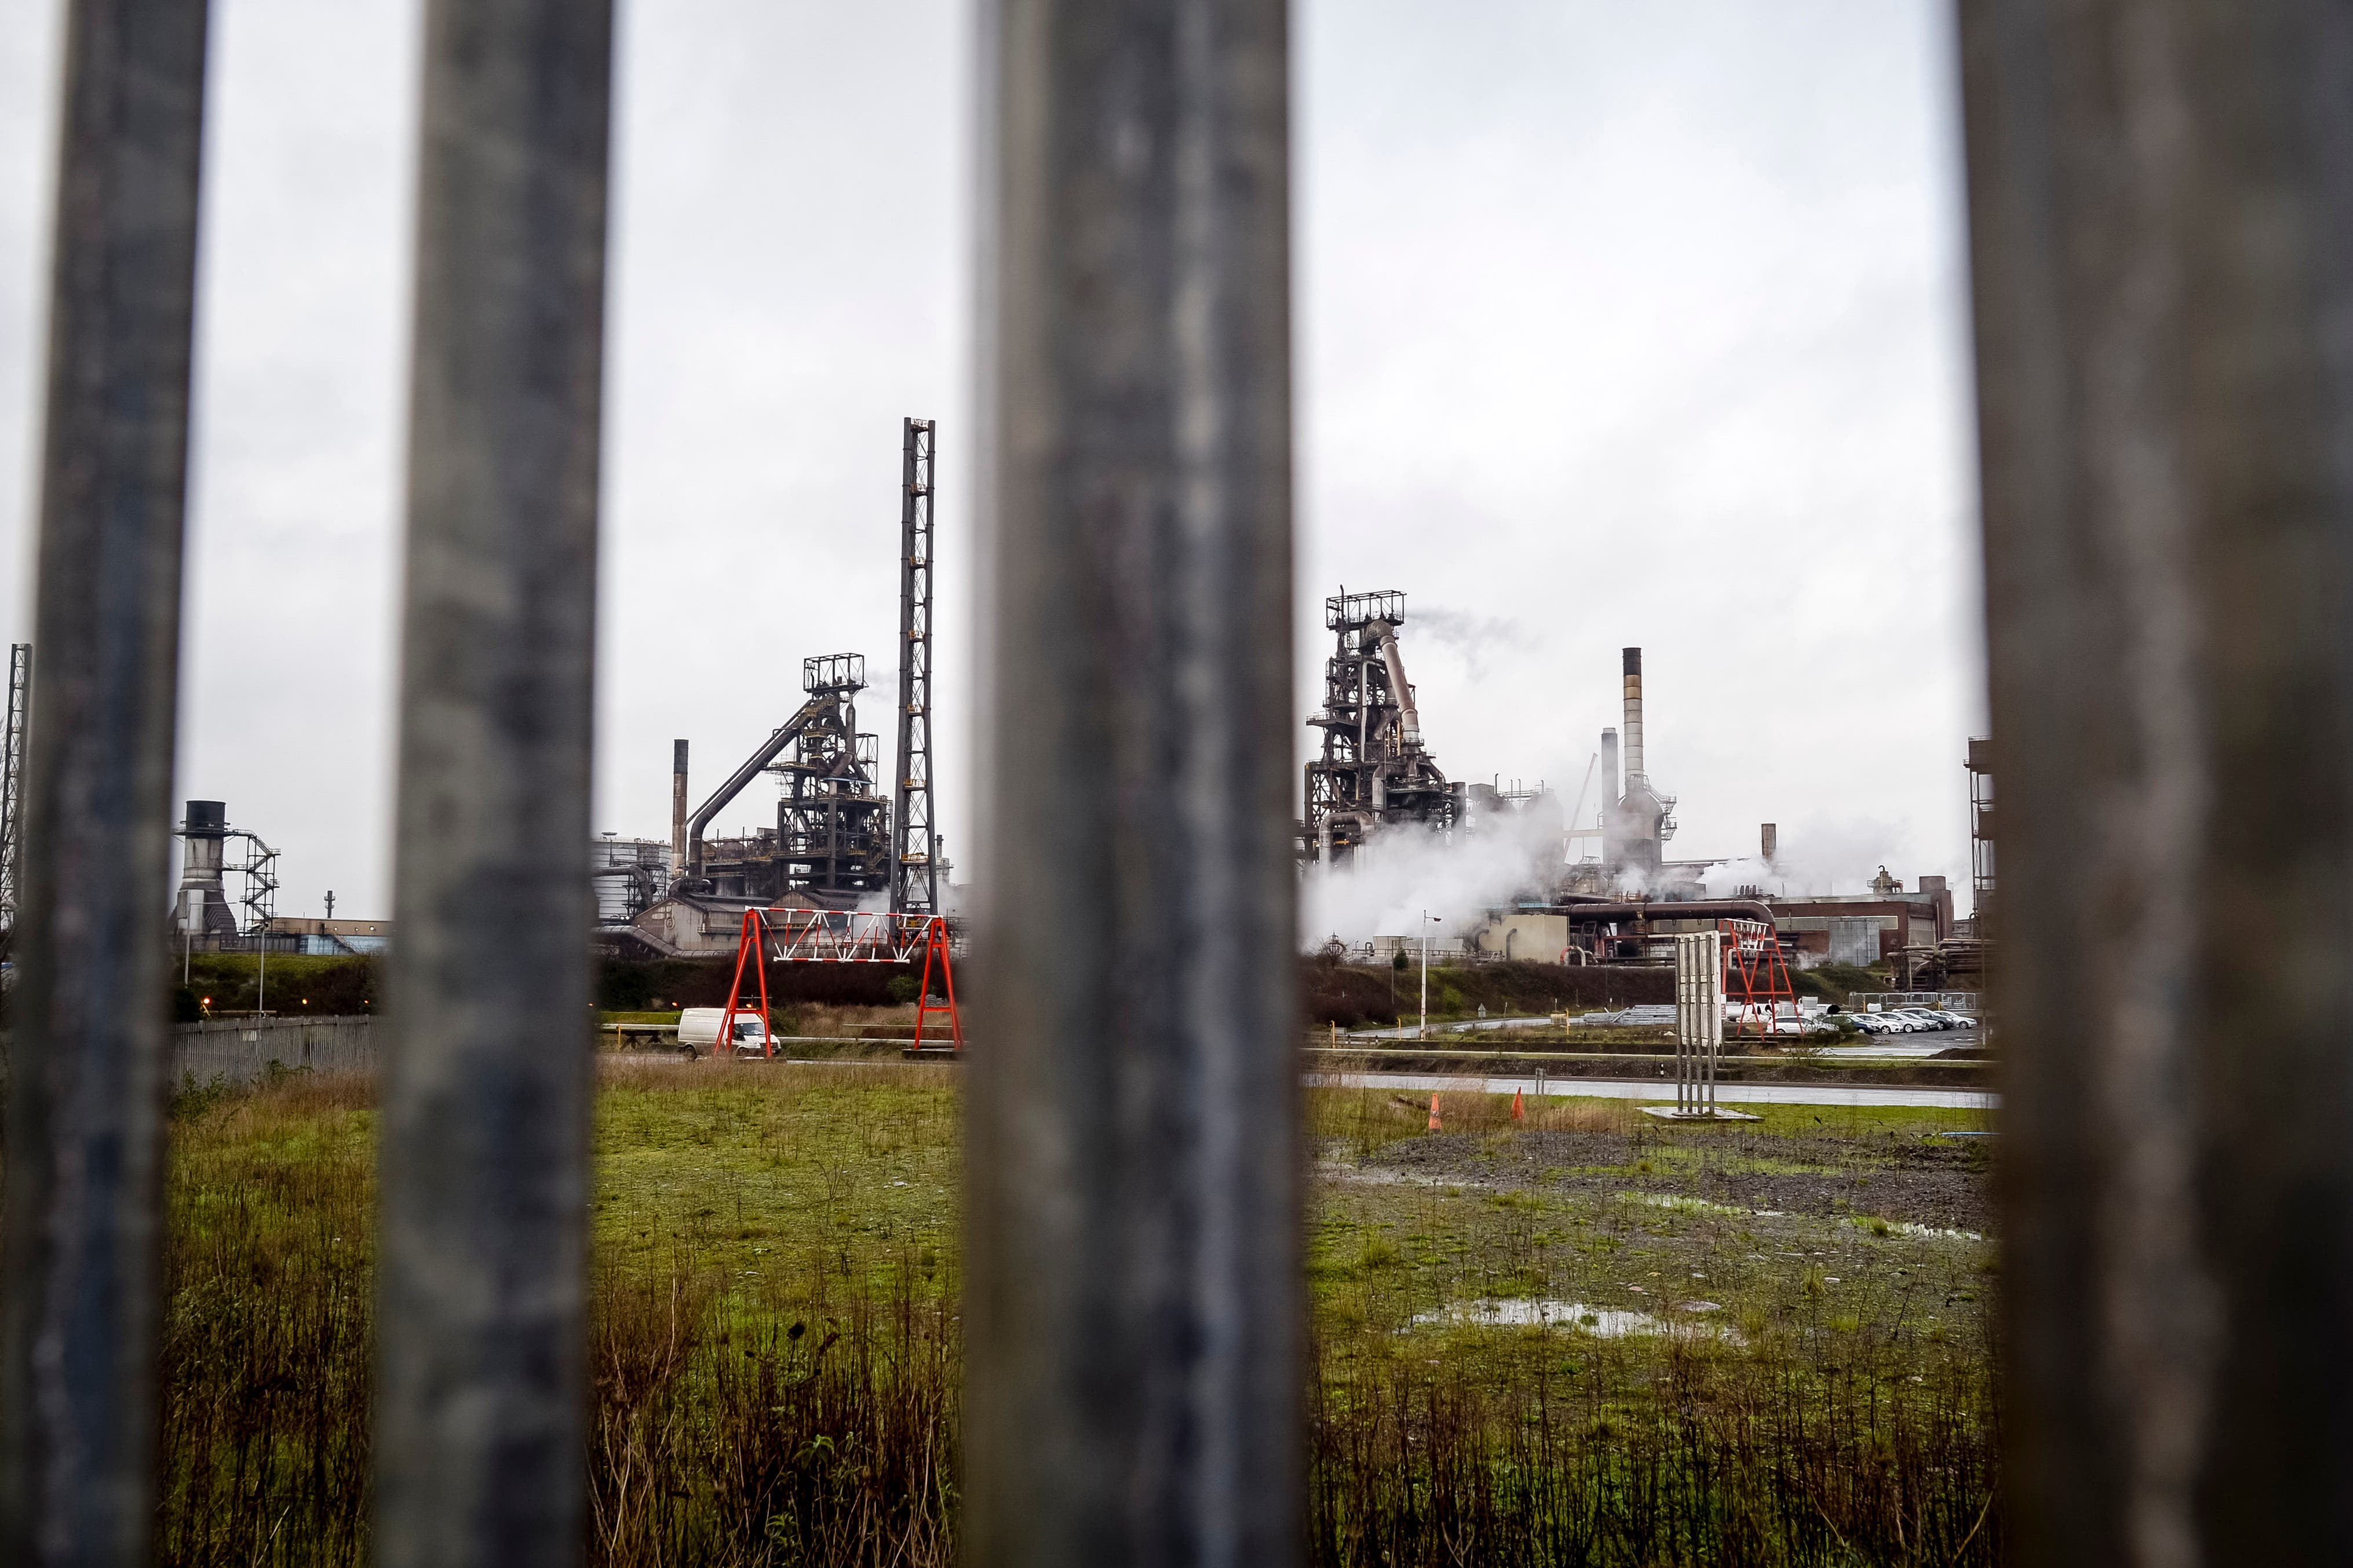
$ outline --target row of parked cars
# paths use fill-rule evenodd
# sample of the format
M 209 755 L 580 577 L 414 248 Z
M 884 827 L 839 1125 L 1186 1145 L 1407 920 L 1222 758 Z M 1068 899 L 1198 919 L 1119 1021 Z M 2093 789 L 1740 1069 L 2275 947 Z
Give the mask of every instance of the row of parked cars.
M 1976 1020 L 1968 1016 L 1942 1009 L 1924 1007 L 1908 1007 L 1873 1012 L 1851 1013 L 1843 1016 L 1865 1033 L 1876 1036 L 1928 1032 L 1975 1027 Z

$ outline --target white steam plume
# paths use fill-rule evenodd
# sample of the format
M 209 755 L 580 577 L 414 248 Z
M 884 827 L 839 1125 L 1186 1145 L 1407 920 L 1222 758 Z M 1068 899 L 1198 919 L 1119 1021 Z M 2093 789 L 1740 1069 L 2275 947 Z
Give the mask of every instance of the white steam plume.
M 1463 934 L 1476 928 L 1487 911 L 1525 892 L 1548 896 L 1562 870 L 1561 826 L 1554 812 L 1531 811 L 1494 814 L 1451 838 L 1411 826 L 1378 828 L 1354 860 L 1335 868 L 1320 863 L 1308 867 L 1301 889 L 1301 942 L 1310 951 L 1335 937 L 1353 946 L 1380 936 L 1416 936 L 1423 911 L 1440 920 L 1431 930 L 1433 941 Z
M 1773 862 L 1753 854 L 1706 869 L 1700 878 L 1712 896 L 1729 897 L 1740 887 L 1757 887 L 1768 895 L 1794 897 L 1863 893 L 1883 865 L 1909 889 L 1916 887 L 1916 870 L 1899 862 L 1906 834 L 1894 825 L 1865 820 L 1834 824 L 1812 822 L 1783 834 Z

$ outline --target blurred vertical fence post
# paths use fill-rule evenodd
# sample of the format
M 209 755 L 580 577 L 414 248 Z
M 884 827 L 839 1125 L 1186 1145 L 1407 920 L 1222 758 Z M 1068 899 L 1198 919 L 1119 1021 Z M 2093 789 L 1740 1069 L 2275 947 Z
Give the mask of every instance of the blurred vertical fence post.
M 2353 973 L 2346 910 L 2353 850 L 2353 11 L 2327 0 L 1961 0 L 1994 736 L 2002 798 L 1998 987 L 2003 1046 L 2009 1540 L 2028 1564 L 2353 1562 Z
M 970 1100 L 965 1530 L 975 1564 L 1281 1563 L 1301 1542 L 1303 1322 L 1299 1268 L 1292 752 L 1287 34 L 1282 0 L 997 0 L 983 13 L 983 384 L 985 965 Z
M 434 0 L 427 5 L 417 235 L 389 1052 L 383 1130 L 376 1491 L 377 1562 L 390 1565 L 572 1564 L 583 1545 L 587 1122 L 593 1078 L 587 957 L 590 736 L 612 17 L 607 0 Z
M 41 657 L 31 725 L 12 1060 L 8 1065 L 5 1249 L 0 1281 L 0 1562 L 125 1565 L 147 1559 L 152 1515 L 164 1078 L 167 1036 L 164 933 L 206 18 L 202 0 L 79 0 L 69 5 L 51 291 L 35 637 Z

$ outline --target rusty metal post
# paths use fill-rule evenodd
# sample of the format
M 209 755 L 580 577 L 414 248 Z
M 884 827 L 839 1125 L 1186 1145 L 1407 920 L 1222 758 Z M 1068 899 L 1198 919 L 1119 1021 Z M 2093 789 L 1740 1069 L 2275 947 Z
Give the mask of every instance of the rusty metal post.
M 1278 1564 L 1295 1559 L 1302 1533 L 1302 1355 L 1293 868 L 1287 41 L 1283 0 L 997 0 L 984 16 L 983 506 L 987 541 L 982 980 L 968 1110 L 967 1533 L 973 1564 Z
M 51 297 L 35 639 L 42 653 L 30 732 L 13 1057 L 8 1074 L 5 1258 L 0 1258 L 0 1562 L 126 1565 L 145 1561 L 151 1545 L 163 1105 L 168 1042 L 164 934 L 206 19 L 203 0 L 79 0 L 69 6 Z
M 2346 955 L 2346 889 L 2353 879 L 2353 13 L 2327 0 L 1961 0 L 1995 755 L 2001 796 L 1998 998 L 2006 1077 L 2001 1171 L 2007 1259 L 2007 1487 L 2016 1561 L 2031 1564 L 2353 1562 L 2353 973 Z
M 383 1137 L 376 1461 L 377 1562 L 389 1567 L 573 1563 L 582 1549 L 587 1125 L 593 1078 L 587 942 L 591 699 L 612 20 L 607 0 L 432 0 L 427 18 L 409 462 L 395 901 Z

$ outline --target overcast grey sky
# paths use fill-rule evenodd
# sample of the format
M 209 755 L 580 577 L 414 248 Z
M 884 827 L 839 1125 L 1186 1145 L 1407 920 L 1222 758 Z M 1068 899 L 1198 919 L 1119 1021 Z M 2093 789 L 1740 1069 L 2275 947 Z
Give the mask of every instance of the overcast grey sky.
M 1677 856 L 1752 853 L 1760 820 L 1849 891 L 1875 866 L 1967 879 L 1962 742 L 1984 721 L 1954 94 L 1945 6 L 1924 0 L 1704 0 L 1664 5 L 1307 0 L 1297 10 L 1300 457 L 1299 703 L 1314 704 L 1324 646 L 1320 600 L 1340 584 L 1408 593 L 1405 645 L 1432 750 L 1453 776 L 1546 779 L 1574 799 L 1603 724 L 1616 722 L 1618 647 L 1646 647 L 1651 774 L 1681 801 Z M 899 424 L 911 412 L 942 421 L 942 814 L 952 856 L 967 841 L 971 254 L 968 7 L 941 0 L 861 7 L 767 0 L 668 0 L 624 6 L 607 423 L 596 826 L 665 837 L 670 738 L 692 740 L 698 796 L 797 705 L 802 656 L 866 651 L 878 688 L 892 679 Z M 283 912 L 385 913 L 400 433 L 418 7 L 414 0 L 216 0 L 179 784 L 282 848 Z M 28 637 L 30 521 L 58 34 L 58 0 L 0 1 L 0 634 Z M 750 791 L 722 826 L 765 814 L 766 794 Z

